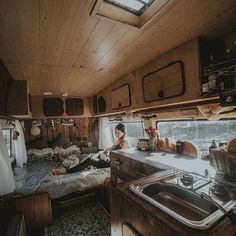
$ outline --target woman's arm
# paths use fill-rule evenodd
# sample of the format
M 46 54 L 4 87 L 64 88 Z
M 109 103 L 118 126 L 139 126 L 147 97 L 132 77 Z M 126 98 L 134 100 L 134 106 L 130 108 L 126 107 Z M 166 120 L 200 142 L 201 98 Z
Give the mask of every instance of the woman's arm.
M 120 144 L 120 148 L 123 149 L 125 149 L 129 147 L 128 145 L 128 141 L 127 140 L 123 140 Z

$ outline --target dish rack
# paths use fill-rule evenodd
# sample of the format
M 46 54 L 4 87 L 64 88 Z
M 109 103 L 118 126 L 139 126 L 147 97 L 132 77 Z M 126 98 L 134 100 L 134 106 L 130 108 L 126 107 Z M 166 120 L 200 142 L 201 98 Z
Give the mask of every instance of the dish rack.
M 236 153 L 235 153 L 224 151 L 217 149 L 214 149 L 210 150 L 210 156 L 212 159 L 213 166 L 216 171 L 218 174 L 222 174 L 228 177 L 236 178 Z

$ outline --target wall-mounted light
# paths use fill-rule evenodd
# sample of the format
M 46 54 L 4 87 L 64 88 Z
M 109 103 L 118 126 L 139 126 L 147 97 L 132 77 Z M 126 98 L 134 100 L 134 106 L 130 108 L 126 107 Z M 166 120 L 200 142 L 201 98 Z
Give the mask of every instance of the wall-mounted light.
M 43 92 L 43 95 L 48 96 L 53 95 L 53 93 L 49 91 L 45 91 L 47 92 Z

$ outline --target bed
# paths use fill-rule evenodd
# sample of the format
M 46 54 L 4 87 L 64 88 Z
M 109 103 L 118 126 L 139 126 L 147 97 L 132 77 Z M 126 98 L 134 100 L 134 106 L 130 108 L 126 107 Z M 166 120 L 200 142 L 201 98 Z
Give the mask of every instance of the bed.
M 47 192 L 52 199 L 60 198 L 74 192 L 81 192 L 85 190 L 96 188 L 100 186 L 103 186 L 105 178 L 110 177 L 110 168 L 93 169 L 85 170 L 78 172 L 62 175 L 53 175 L 50 170 L 57 167 L 61 164 L 53 160 L 55 156 L 52 152 L 50 155 L 43 150 L 42 150 L 43 155 L 44 153 L 44 158 L 41 157 L 37 159 L 31 157 L 29 158 L 30 162 L 29 162 L 21 168 L 19 167 L 14 168 L 14 175 L 16 186 L 14 194 L 18 196 L 36 194 L 38 193 Z M 80 158 L 86 158 L 85 155 L 79 155 Z

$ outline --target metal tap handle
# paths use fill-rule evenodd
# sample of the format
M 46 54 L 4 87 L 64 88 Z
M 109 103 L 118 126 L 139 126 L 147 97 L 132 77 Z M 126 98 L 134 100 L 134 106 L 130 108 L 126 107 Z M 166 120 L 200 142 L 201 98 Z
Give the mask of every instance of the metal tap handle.
M 228 216 L 231 220 L 232 222 L 236 223 L 236 212 L 235 212 L 231 210 L 228 212 L 220 205 L 208 195 L 206 193 L 202 192 L 201 193 L 201 197 L 206 199 L 216 206 L 218 208 L 224 213 L 224 215 Z
M 225 214 L 229 213 L 220 205 L 210 197 L 210 196 L 203 192 L 201 192 L 201 197 L 206 199 L 216 206 L 218 208 Z

